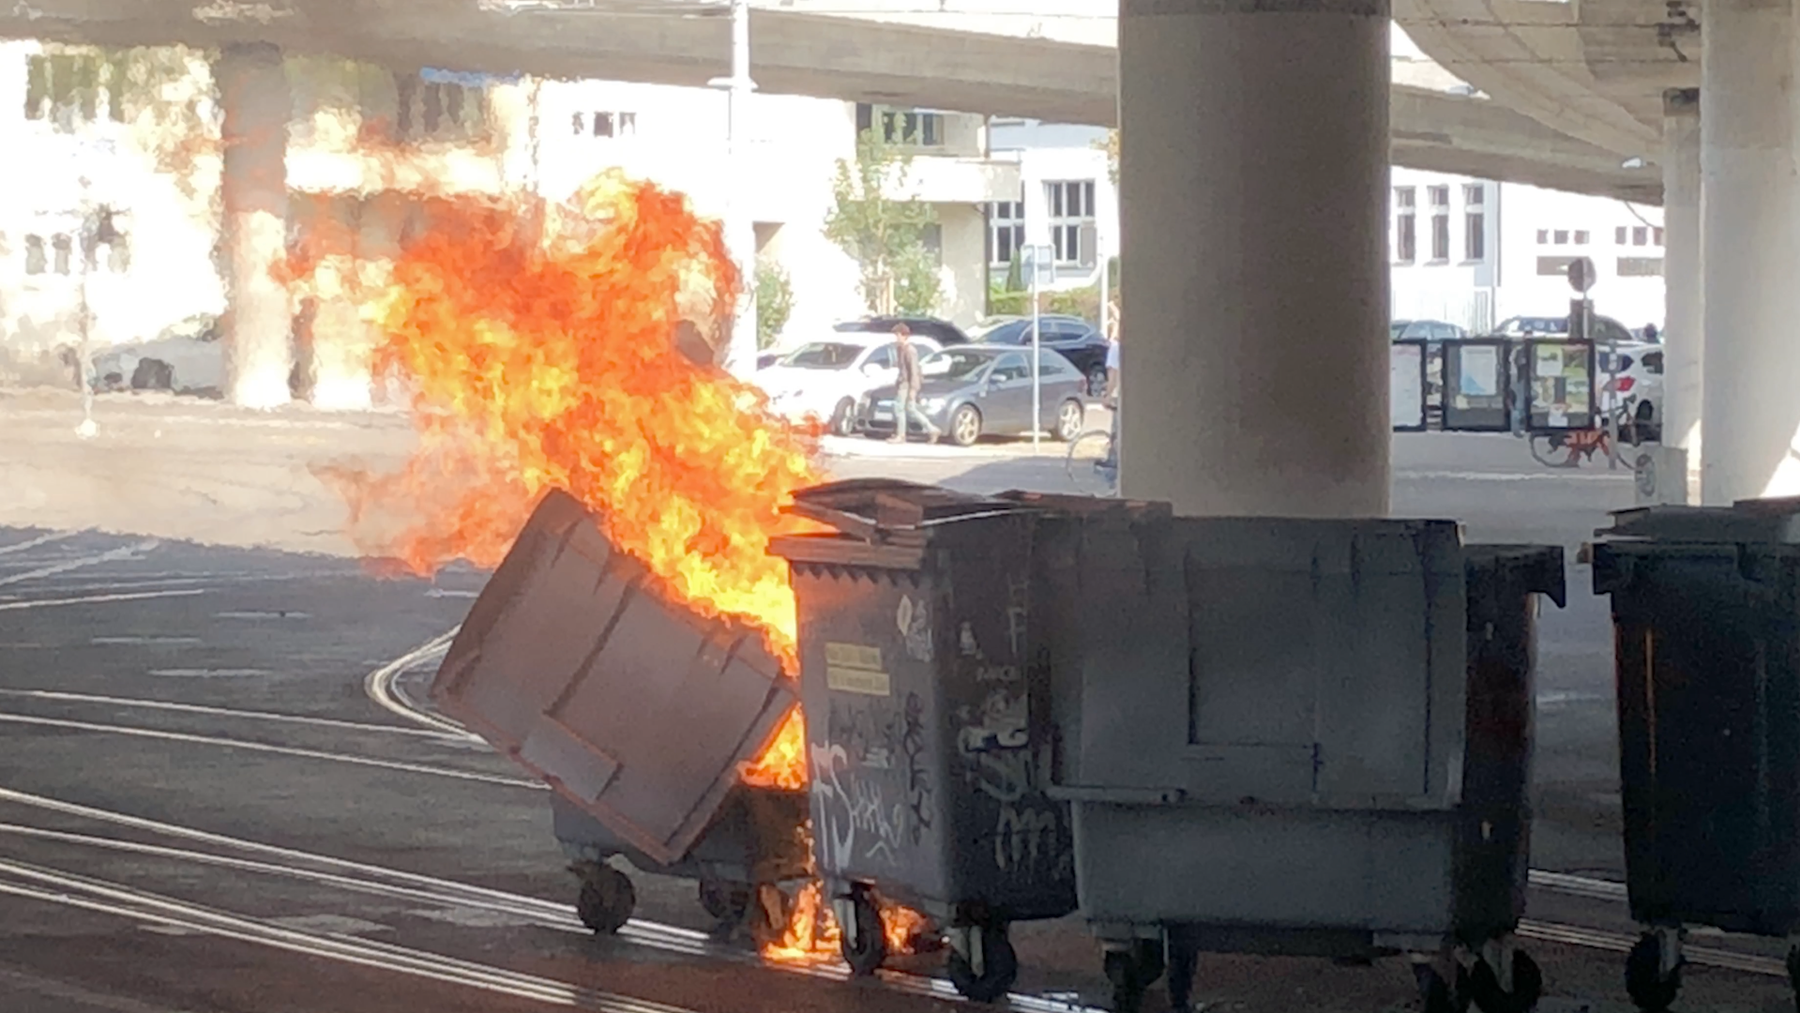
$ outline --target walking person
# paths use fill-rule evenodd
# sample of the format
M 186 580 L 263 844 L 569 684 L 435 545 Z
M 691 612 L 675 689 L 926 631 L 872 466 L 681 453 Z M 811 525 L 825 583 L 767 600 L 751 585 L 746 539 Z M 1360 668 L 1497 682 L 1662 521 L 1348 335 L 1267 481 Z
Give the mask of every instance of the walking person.
M 1106 385 L 1103 402 L 1111 411 L 1111 430 L 1107 453 L 1100 465 L 1108 471 L 1117 471 L 1119 456 L 1120 422 L 1120 391 L 1121 381 L 1119 333 L 1115 324 L 1112 330 L 1105 361 L 1106 375 Z
M 911 421 L 917 419 L 924 431 L 929 443 L 936 444 L 941 433 L 916 402 L 924 381 L 918 351 L 910 342 L 910 328 L 901 322 L 892 329 L 897 342 L 895 354 L 897 368 L 895 406 L 896 431 L 889 441 L 893 443 L 906 443 Z

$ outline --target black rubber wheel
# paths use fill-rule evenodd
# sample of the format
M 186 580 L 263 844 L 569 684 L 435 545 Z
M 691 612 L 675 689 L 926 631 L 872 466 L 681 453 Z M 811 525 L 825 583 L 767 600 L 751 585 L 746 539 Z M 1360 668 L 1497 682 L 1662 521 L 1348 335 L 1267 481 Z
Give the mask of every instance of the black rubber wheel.
M 1162 950 L 1156 941 L 1137 940 L 1124 950 L 1107 950 L 1104 959 L 1105 974 L 1113 986 L 1113 1006 L 1115 1013 L 1140 1013 L 1144 996 L 1148 990 L 1161 976 L 1164 970 Z
M 840 436 L 848 436 L 853 435 L 855 428 L 855 405 L 851 399 L 845 398 L 838 403 L 829 422 L 829 430 L 832 434 Z
M 139 361 L 132 375 L 130 386 L 135 390 L 171 390 L 173 386 L 173 373 L 172 366 L 159 360 L 145 359 Z
M 954 986 L 961 995 L 975 1002 L 992 1003 L 1006 997 L 1018 976 L 1017 956 L 1008 937 L 1006 927 L 1002 925 L 980 927 L 983 961 L 983 972 L 978 975 L 968 961 L 952 948 L 947 959 L 947 972 Z
M 951 417 L 948 432 L 949 439 L 957 446 L 964 447 L 973 445 L 980 438 L 982 427 L 982 419 L 980 413 L 974 406 L 965 404 L 957 408 Z
M 735 925 L 743 922 L 751 902 L 751 888 L 745 884 L 728 883 L 703 878 L 698 885 L 698 899 L 704 910 L 721 924 Z
M 1543 984 L 1541 971 L 1532 959 L 1521 950 L 1513 953 L 1513 989 L 1509 992 L 1501 989 L 1496 972 L 1484 961 L 1478 961 L 1468 975 L 1467 994 L 1470 1000 L 1485 1013 L 1530 1013 L 1541 997 Z
M 1661 975 L 1661 941 L 1655 933 L 1644 933 L 1626 957 L 1625 981 L 1627 992 L 1636 1006 L 1647 1013 L 1661 1013 L 1669 1008 L 1677 997 L 1681 982 L 1681 971 L 1679 963 L 1665 980 Z
M 600 865 L 584 873 L 577 900 L 577 913 L 582 923 L 597 934 L 608 935 L 617 933 L 629 920 L 635 908 L 635 888 L 628 876 L 613 867 Z
M 854 931 L 843 931 L 840 936 L 840 951 L 854 976 L 869 976 L 874 974 L 886 960 L 887 948 L 881 913 L 865 887 L 853 887 L 849 898 L 854 918 Z
M 1059 441 L 1066 443 L 1072 441 L 1082 433 L 1086 413 L 1080 401 L 1070 399 L 1059 405 L 1056 419 L 1053 425 L 1053 437 Z

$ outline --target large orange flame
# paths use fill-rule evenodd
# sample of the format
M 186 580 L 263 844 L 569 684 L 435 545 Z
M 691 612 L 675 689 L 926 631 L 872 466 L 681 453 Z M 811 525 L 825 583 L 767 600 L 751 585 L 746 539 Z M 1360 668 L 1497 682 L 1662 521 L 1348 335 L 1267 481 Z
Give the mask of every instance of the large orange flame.
M 392 556 L 422 575 L 460 557 L 486 567 L 499 563 L 543 490 L 562 487 L 598 513 L 610 542 L 645 563 L 673 596 L 708 614 L 741 617 L 763 630 L 771 649 L 795 670 L 795 603 L 786 563 L 767 552 L 771 537 L 797 525 L 780 511 L 795 491 L 822 478 L 812 462 L 813 439 L 770 414 L 755 389 L 679 351 L 680 335 L 724 329 L 740 285 L 715 223 L 699 220 L 681 195 L 608 173 L 581 190 L 573 206 L 543 210 L 489 201 L 432 201 L 431 227 L 397 257 L 381 283 L 360 294 L 379 333 L 375 371 L 401 375 L 410 384 L 420 447 L 397 473 L 379 475 L 342 467 L 325 471 L 351 504 L 353 534 L 366 554 Z M 760 782 L 798 787 L 807 777 L 794 717 L 756 770 Z

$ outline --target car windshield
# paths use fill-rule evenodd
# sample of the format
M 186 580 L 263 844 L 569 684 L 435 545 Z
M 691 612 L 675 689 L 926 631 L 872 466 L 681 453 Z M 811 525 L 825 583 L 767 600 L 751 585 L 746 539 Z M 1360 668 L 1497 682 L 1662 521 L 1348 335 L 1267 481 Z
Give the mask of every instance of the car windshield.
M 818 369 L 846 369 L 853 364 L 864 349 L 862 345 L 838 342 L 815 342 L 798 347 L 779 363 L 783 366 L 793 368 Z
M 936 379 L 967 380 L 974 378 L 993 361 L 993 356 L 968 351 L 955 350 L 935 353 L 921 362 L 921 370 L 925 377 Z

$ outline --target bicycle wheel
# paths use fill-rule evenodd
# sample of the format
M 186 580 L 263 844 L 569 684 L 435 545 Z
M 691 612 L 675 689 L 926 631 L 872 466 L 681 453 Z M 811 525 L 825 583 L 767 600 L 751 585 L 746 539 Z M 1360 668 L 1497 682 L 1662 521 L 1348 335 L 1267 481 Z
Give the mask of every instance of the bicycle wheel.
M 1553 446 L 1549 436 L 1541 433 L 1532 433 L 1529 438 L 1529 446 L 1532 456 L 1540 463 L 1553 468 L 1571 468 L 1579 465 L 1581 452 L 1569 443 L 1565 442 L 1559 446 Z
M 1111 449 L 1111 431 L 1095 429 L 1083 432 L 1070 442 L 1065 461 L 1065 470 L 1074 491 L 1082 495 L 1113 495 L 1117 476 L 1107 474 L 1108 470 L 1101 465 Z

